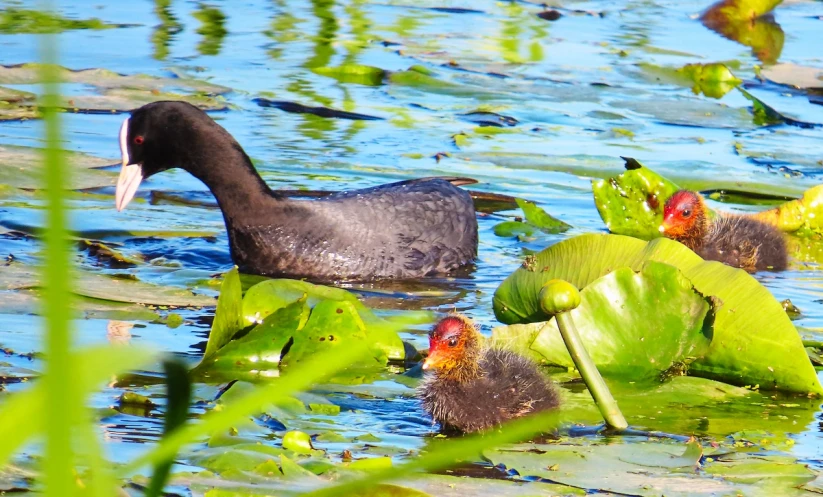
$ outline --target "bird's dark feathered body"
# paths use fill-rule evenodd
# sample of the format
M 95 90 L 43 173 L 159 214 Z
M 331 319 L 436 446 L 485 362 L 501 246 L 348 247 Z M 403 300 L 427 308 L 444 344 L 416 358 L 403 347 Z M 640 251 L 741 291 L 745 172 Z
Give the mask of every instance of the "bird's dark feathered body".
M 784 270 L 788 264 L 786 244 L 783 235 L 777 228 L 754 219 L 742 216 L 728 215 L 721 215 L 712 222 L 705 237 L 694 249 L 696 253 L 705 259 L 719 261 L 731 266 L 742 268 L 750 272 L 765 270 Z
M 366 189 L 340 193 L 311 201 L 272 197 L 259 207 L 258 213 L 232 217 L 224 211 L 232 257 L 242 272 L 275 276 L 321 280 L 392 278 L 403 279 L 447 273 L 474 260 L 477 244 L 477 224 L 472 200 L 467 192 L 442 179 L 427 179 L 399 182 Z
M 495 348 L 487 348 L 482 350 L 479 360 L 479 369 L 476 377 L 462 381 L 436 372 L 425 377 L 418 391 L 423 407 L 445 431 L 472 432 L 491 428 L 511 419 L 531 413 L 559 407 L 560 399 L 557 389 L 549 379 L 543 376 L 531 360 L 512 352 Z
M 276 277 L 305 278 L 316 281 L 369 280 L 388 278 L 406 279 L 446 273 L 473 262 L 477 251 L 477 224 L 473 202 L 469 194 L 444 179 L 426 178 L 383 185 L 372 188 L 338 193 L 319 199 L 292 199 L 271 190 L 257 173 L 243 149 L 230 134 L 201 110 L 182 102 L 154 102 L 134 111 L 121 128 L 120 138 L 123 166 L 115 195 L 118 211 L 128 204 L 142 179 L 171 168 L 180 167 L 201 180 L 214 195 L 221 209 L 229 236 L 231 256 L 242 272 Z

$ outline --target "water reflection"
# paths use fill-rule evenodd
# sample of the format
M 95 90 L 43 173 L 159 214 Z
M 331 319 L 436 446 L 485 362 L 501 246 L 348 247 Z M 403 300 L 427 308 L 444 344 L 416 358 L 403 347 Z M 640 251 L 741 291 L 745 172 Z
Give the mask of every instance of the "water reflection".
M 751 19 L 747 18 L 739 19 L 732 16 L 727 8 L 727 0 L 714 5 L 702 14 L 701 21 L 706 27 L 726 38 L 739 43 L 752 49 L 752 54 L 765 64 L 772 64 L 776 63 L 782 52 L 785 37 L 783 30 L 771 14 L 764 15 Z
M 182 31 L 183 27 L 171 11 L 171 0 L 155 0 L 155 5 L 154 12 L 161 22 L 154 30 L 151 37 L 151 41 L 154 48 L 153 58 L 157 60 L 165 60 L 169 54 L 169 47 L 175 35 Z
M 220 52 L 223 40 L 228 32 L 225 27 L 226 16 L 218 8 L 201 4 L 197 10 L 192 13 L 193 17 L 201 22 L 201 26 L 196 30 L 203 38 L 196 48 L 201 55 L 216 55 Z

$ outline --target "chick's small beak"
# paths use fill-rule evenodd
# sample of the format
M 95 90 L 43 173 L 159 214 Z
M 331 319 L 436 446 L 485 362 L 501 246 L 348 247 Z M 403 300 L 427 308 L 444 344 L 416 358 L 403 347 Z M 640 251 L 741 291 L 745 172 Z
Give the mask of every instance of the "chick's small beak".
M 671 220 L 669 217 L 664 217 L 663 221 L 661 224 L 658 229 L 661 234 L 663 234 L 667 232 L 672 227 Z
M 120 128 L 119 140 L 122 162 L 121 171 L 117 182 L 115 196 L 115 206 L 118 211 L 122 211 L 133 198 L 143 178 L 142 169 L 141 164 L 130 164 L 130 160 L 128 146 L 128 131 L 129 119 L 126 118 Z
M 431 352 L 428 356 L 424 361 L 422 365 L 422 370 L 427 370 L 432 368 L 436 366 L 439 361 L 439 358 L 437 352 Z

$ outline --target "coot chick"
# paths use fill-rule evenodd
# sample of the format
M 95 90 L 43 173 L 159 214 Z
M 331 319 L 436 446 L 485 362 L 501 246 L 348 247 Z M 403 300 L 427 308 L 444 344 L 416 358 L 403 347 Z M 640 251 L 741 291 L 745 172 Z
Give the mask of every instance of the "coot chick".
M 213 194 L 222 212 L 228 233 L 231 257 L 241 272 L 275 277 L 304 278 L 316 281 L 369 280 L 385 278 L 406 279 L 446 273 L 473 262 L 477 251 L 477 224 L 473 202 L 469 194 L 444 179 L 432 178 L 405 181 L 364 189 L 338 193 L 321 198 L 303 200 L 288 198 L 270 189 L 256 171 L 246 153 L 230 134 L 201 110 L 187 103 L 164 101 L 148 104 L 136 110 L 123 122 L 120 132 L 122 167 L 116 189 L 116 209 L 122 211 L 133 197 L 142 179 L 175 167 L 184 169 L 203 182 Z
M 441 427 L 445 431 L 472 432 L 492 428 L 508 420 L 532 413 L 557 407 L 560 402 L 560 396 L 554 384 L 540 372 L 532 361 L 513 352 L 482 345 L 482 337 L 473 323 L 467 318 L 458 314 L 452 314 L 441 320 L 429 333 L 430 347 L 429 354 L 423 365 L 423 369 L 433 371 L 424 378 L 418 391 L 423 407 Z
M 751 273 L 761 270 L 782 270 L 787 267 L 788 261 L 786 242 L 782 233 L 776 227 L 747 216 L 727 214 L 720 214 L 714 219 L 709 219 L 703 197 L 692 191 L 680 190 L 669 198 L 664 207 L 664 220 L 659 230 L 667 237 L 679 241 L 705 259 L 719 261 L 731 266 L 743 269 Z

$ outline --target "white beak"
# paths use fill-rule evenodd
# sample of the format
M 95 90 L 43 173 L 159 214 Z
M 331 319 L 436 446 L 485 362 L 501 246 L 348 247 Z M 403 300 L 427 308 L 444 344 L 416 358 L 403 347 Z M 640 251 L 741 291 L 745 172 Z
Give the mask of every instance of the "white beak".
M 129 119 L 127 117 L 121 126 L 119 136 L 119 142 L 122 160 L 122 168 L 117 182 L 115 196 L 115 204 L 117 211 L 122 211 L 133 198 L 143 178 L 141 164 L 133 164 L 129 165 L 130 162 L 127 143 Z

